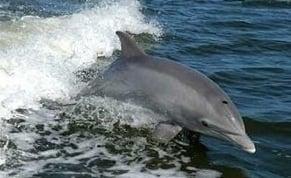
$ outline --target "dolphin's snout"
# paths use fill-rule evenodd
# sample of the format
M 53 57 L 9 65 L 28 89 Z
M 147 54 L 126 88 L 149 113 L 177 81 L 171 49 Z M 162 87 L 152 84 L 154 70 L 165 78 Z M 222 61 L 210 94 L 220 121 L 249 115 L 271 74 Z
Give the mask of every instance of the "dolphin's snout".
M 230 138 L 232 142 L 239 146 L 245 151 L 249 153 L 255 153 L 256 151 L 255 145 L 254 144 L 251 139 L 250 139 L 248 135 L 244 134 L 245 135 L 231 135 Z
M 246 136 L 246 137 L 242 144 L 244 144 L 242 146 L 243 150 L 249 153 L 255 153 L 256 151 L 255 145 L 254 144 L 248 136 Z
M 251 153 L 255 153 L 256 151 L 256 149 L 253 143 L 253 146 L 251 148 L 245 149 L 245 151 Z

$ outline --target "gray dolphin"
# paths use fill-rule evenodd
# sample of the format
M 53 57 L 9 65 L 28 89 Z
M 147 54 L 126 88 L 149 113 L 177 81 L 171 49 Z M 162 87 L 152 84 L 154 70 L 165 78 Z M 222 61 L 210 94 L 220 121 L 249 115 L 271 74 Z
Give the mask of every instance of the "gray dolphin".
M 184 128 L 196 132 L 227 140 L 244 150 L 253 154 L 256 150 L 254 144 L 245 132 L 245 127 L 242 119 L 236 107 L 228 96 L 218 85 L 201 73 L 188 67 L 167 59 L 155 57 L 148 55 L 136 45 L 135 41 L 126 33 L 118 31 L 116 33 L 120 39 L 122 52 L 121 57 L 112 64 L 102 77 L 94 80 L 82 91 L 80 95 L 98 95 L 112 97 L 119 100 L 130 100 L 142 106 L 164 115 L 168 121 L 163 121 L 158 124 L 153 132 L 154 137 L 164 142 L 168 142 L 173 138 Z

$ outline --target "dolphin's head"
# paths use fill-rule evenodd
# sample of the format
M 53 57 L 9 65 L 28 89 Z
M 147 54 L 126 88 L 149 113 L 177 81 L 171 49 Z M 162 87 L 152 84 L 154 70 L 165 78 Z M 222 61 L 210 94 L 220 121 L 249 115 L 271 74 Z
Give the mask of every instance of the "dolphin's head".
M 215 92 L 208 93 L 205 97 L 204 107 L 203 112 L 198 120 L 199 129 L 198 129 L 201 133 L 219 138 L 230 141 L 230 142 L 244 150 L 250 153 L 254 153 L 256 150 L 254 144 L 246 133 L 244 124 L 242 119 L 236 107 L 231 100 L 220 88 L 218 89 L 216 88 Z

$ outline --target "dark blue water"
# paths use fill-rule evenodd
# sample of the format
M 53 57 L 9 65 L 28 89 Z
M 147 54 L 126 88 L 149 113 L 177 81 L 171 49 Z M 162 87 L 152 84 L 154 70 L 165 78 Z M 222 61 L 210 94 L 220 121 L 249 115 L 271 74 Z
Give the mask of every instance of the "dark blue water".
M 210 160 L 215 164 L 239 168 L 247 172 L 247 176 L 254 177 L 286 177 L 291 176 L 289 168 L 291 164 L 291 141 L 290 137 L 291 131 L 291 58 L 291 11 L 287 6 L 277 8 L 272 5 L 258 6 L 254 4 L 249 5 L 241 1 L 153 1 L 145 3 L 148 13 L 155 14 L 165 27 L 166 32 L 164 38 L 151 53 L 161 55 L 188 65 L 205 73 L 224 88 L 230 95 L 238 106 L 245 120 L 247 129 L 251 136 L 257 143 L 257 153 L 253 155 L 247 155 L 218 148 L 215 144 L 210 143 L 212 150 L 207 152 Z
M 196 167 L 217 170 L 222 173 L 222 177 L 291 177 L 291 49 L 291 4 L 287 1 L 231 1 L 215 0 L 207 1 L 179 0 L 173 1 L 153 0 L 140 1 L 143 7 L 141 11 L 148 18 L 154 18 L 162 26 L 163 34 L 157 41 L 145 34 L 137 36 L 142 45 L 152 47 L 147 49 L 148 53 L 158 56 L 165 57 L 183 63 L 204 73 L 220 85 L 231 97 L 238 107 L 245 122 L 247 131 L 256 144 L 257 152 L 253 154 L 248 154 L 234 148 L 225 142 L 210 138 L 202 138 L 202 145 L 196 145 L 186 148 L 182 155 L 187 156 L 192 160 L 188 164 Z M 81 0 L 62 1 L 48 0 L 37 0 L 35 1 L 12 1 L 6 6 L 0 7 L 3 12 L 0 19 L 7 21 L 27 15 L 47 17 L 72 14 L 80 11 L 84 8 L 93 6 L 98 3 L 93 1 L 88 2 Z M 161 168 L 156 164 L 148 163 L 148 167 L 154 166 Z M 187 172 L 183 167 L 187 166 L 182 164 L 181 170 Z M 8 14 L 18 14 L 12 18 Z M 38 175 L 46 178 L 46 173 Z M 7 4 L 2 0 L 0 4 Z

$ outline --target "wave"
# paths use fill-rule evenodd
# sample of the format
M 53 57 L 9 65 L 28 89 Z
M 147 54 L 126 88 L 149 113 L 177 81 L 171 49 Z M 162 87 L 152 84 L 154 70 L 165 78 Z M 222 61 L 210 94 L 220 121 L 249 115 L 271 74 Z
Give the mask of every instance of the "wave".
M 243 5 L 252 6 L 270 7 L 275 8 L 290 8 L 291 6 L 291 1 L 289 0 L 244 0 L 242 1 Z
M 61 100 L 69 98 L 76 93 L 82 84 L 76 78 L 74 72 L 89 66 L 97 61 L 100 56 L 110 57 L 115 50 L 120 48 L 118 39 L 115 34 L 116 30 L 129 31 L 136 34 L 147 33 L 158 36 L 162 33 L 160 26 L 155 20 L 147 20 L 141 12 L 142 5 L 137 1 L 125 0 L 127 1 L 105 1 L 91 9 L 87 9 L 75 14 L 63 16 L 44 18 L 33 16 L 25 16 L 18 20 L 1 22 L 0 31 L 0 82 L 0 104 L 0 117 L 8 117 L 12 110 L 19 108 L 31 108 L 36 109 L 40 108 L 38 101 L 42 98 L 52 99 L 53 100 L 59 99 Z
M 275 137 L 276 136 L 290 137 L 291 135 L 291 122 L 268 122 L 264 121 L 264 122 L 255 120 L 250 118 L 246 118 L 244 119 L 246 127 L 248 133 L 256 135 L 267 135 Z
M 24 171 L 20 172 L 21 177 L 29 177 L 36 171 L 51 161 L 56 162 L 62 158 L 43 160 L 41 155 L 30 150 L 37 150 L 38 142 L 44 135 L 33 128 L 38 128 L 39 124 L 44 123 L 54 123 L 56 113 L 52 112 L 43 111 L 42 105 L 39 101 L 43 99 L 56 100 L 61 101 L 68 100 L 78 92 L 85 84 L 80 78 L 80 72 L 94 65 L 99 71 L 112 62 L 112 55 L 115 50 L 120 49 L 119 41 L 114 32 L 118 30 L 123 31 L 129 31 L 135 34 L 146 33 L 157 37 L 162 34 L 162 30 L 159 24 L 153 19 L 146 18 L 141 12 L 142 6 L 138 1 L 126 0 L 120 1 L 103 1 L 97 5 L 91 8 L 87 8 L 79 12 L 69 15 L 47 17 L 31 16 L 24 16 L 19 19 L 0 21 L 0 130 L 0 176 L 7 176 L 15 172 L 6 165 L 23 166 Z M 23 116 L 17 111 L 38 111 L 42 114 L 35 116 Z M 30 128 L 22 130 L 13 126 L 19 122 L 27 121 Z M 54 149 L 47 148 L 49 157 L 53 154 Z M 24 166 L 18 161 L 24 161 L 29 167 Z M 37 157 L 39 157 L 38 161 L 31 161 Z M 56 132 L 53 128 L 50 132 Z M 92 143 L 96 143 L 95 139 Z
M 288 48 L 289 50 L 291 45 L 289 41 L 279 41 L 275 39 L 268 40 L 264 39 L 257 38 L 243 37 L 243 36 L 235 40 L 227 42 L 218 42 L 210 44 L 205 44 L 195 47 L 188 47 L 185 49 L 186 53 L 198 55 L 202 55 L 223 54 L 231 54 L 235 55 L 239 53 L 243 54 L 247 52 L 249 55 L 268 54 L 272 53 L 273 52 L 274 54 L 279 53 L 277 52 L 283 53 L 287 56 L 291 55 L 289 51 L 287 51 Z M 247 34 L 250 36 L 253 34 Z

